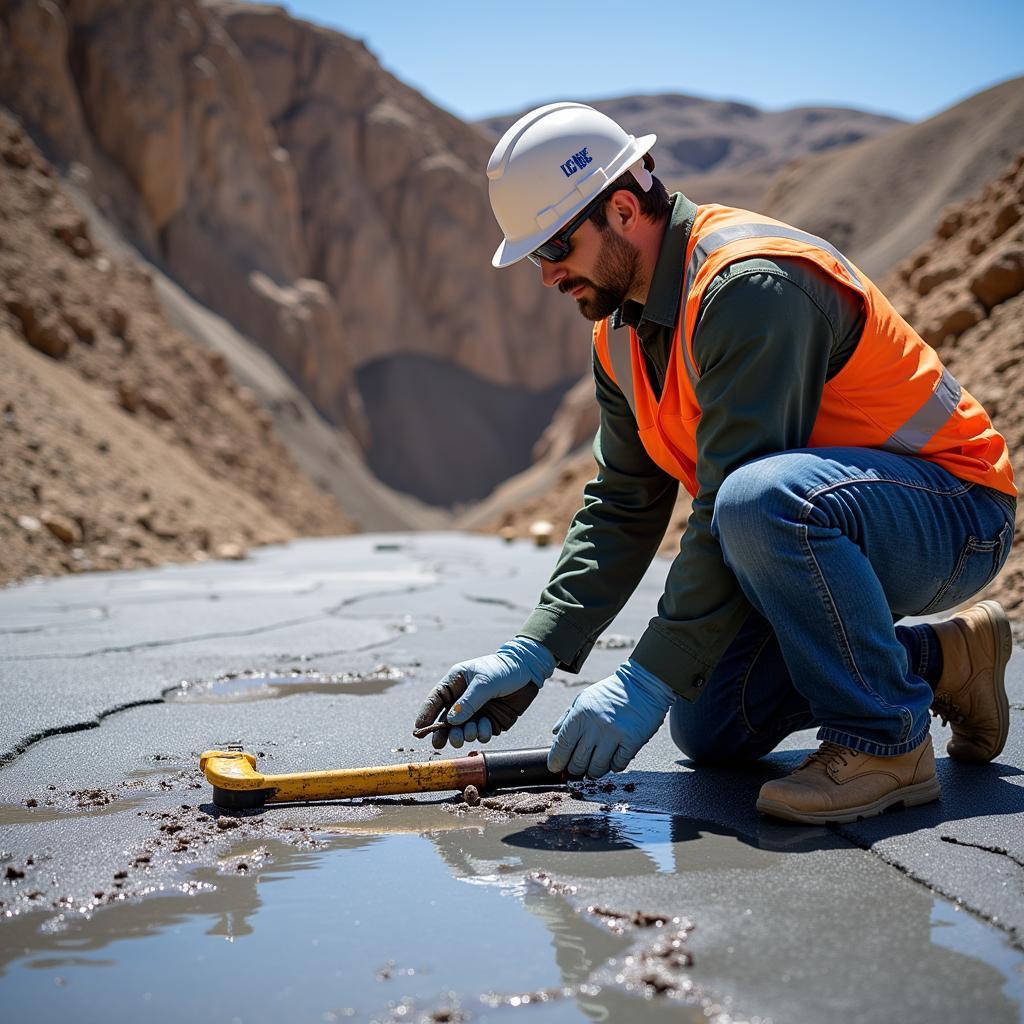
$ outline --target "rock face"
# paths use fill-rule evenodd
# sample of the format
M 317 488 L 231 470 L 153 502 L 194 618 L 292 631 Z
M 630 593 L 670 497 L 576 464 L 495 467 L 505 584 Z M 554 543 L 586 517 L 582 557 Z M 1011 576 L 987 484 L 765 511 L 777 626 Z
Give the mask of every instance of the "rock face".
M 51 167 L 14 119 L 0 108 L 0 491 L 0 583 L 36 574 L 131 567 L 218 556 L 229 544 L 240 555 L 251 545 L 285 541 L 299 534 L 334 534 L 352 531 L 350 519 L 295 466 L 253 393 L 239 386 L 223 363 L 171 327 L 159 308 L 148 271 L 135 259 L 118 256 L 97 241 Z
M 386 444 L 401 454 L 388 460 L 398 486 L 425 454 L 428 414 L 402 389 L 360 394 L 355 370 L 414 352 L 505 389 L 508 404 L 523 403 L 521 451 L 527 451 L 544 426 L 534 415 L 535 394 L 574 381 L 588 362 L 587 335 L 570 307 L 545 292 L 523 267 L 498 275 L 488 262 L 499 235 L 489 209 L 483 172 L 490 146 L 477 130 L 446 114 L 388 75 L 358 41 L 290 19 L 280 8 L 170 0 L 0 0 L 0 100 L 19 113 L 48 156 L 76 178 L 99 208 L 185 289 L 266 348 L 332 423 L 347 427 L 373 456 Z M 503 454 L 487 480 L 470 434 L 450 457 L 446 471 L 474 498 L 526 463 Z M 363 401 L 374 403 L 374 421 L 388 423 L 387 435 L 372 437 Z M 487 412 L 472 387 L 449 399 Z M 59 350 L 64 341 L 40 325 L 40 344 Z M 444 385 L 427 375 L 422 391 Z
M 302 225 L 313 275 L 324 281 L 343 309 L 355 367 L 400 352 L 416 352 L 451 362 L 493 383 L 541 390 L 579 375 L 589 359 L 588 334 L 572 306 L 546 294 L 526 265 L 498 274 L 489 263 L 501 235 L 489 207 L 484 169 L 493 144 L 476 130 L 443 111 L 385 72 L 360 41 L 289 18 L 279 7 L 226 2 L 212 5 L 243 55 L 278 140 L 291 157 L 302 199 Z
M 1024 78 L 1018 78 L 984 91 L 921 123 L 909 125 L 841 150 L 803 158 L 779 174 L 768 192 L 764 212 L 829 239 L 871 276 L 880 276 L 929 238 L 946 204 L 963 200 L 997 176 L 1024 144 Z
M 280 9 L 254 4 L 218 3 L 214 7 L 245 59 L 279 142 L 289 152 L 302 200 L 302 224 L 312 275 L 322 280 L 345 313 L 346 338 L 370 426 L 369 461 L 384 481 L 442 505 L 481 497 L 529 460 L 529 450 L 548 421 L 560 394 L 589 364 L 589 331 L 570 302 L 546 292 L 528 264 L 497 273 L 489 262 L 500 235 L 490 210 L 483 171 L 493 143 L 386 73 L 359 41 L 288 18 Z
M 0 100 L 20 114 L 48 156 L 64 168 L 76 165 L 80 180 L 102 211 L 121 226 L 145 255 L 167 267 L 184 287 L 263 345 L 293 377 L 303 381 L 316 405 L 330 418 L 359 432 L 362 425 L 338 309 L 321 284 L 306 279 L 307 258 L 298 217 L 300 201 L 292 165 L 269 129 L 242 60 L 220 23 L 195 1 L 139 3 L 128 0 L 8 0 L 0 5 Z

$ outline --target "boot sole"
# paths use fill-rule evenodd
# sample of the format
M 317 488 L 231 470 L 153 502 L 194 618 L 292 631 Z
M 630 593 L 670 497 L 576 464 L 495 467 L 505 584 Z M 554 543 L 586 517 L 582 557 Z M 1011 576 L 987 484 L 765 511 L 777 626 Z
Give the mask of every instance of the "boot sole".
M 911 807 L 926 804 L 938 799 L 941 794 L 939 782 L 935 776 L 920 783 L 900 788 L 871 803 L 842 810 L 835 809 L 818 812 L 804 812 L 798 811 L 779 801 L 759 798 L 756 803 L 757 812 L 790 821 L 807 824 L 845 824 L 876 816 L 895 806 Z
M 947 751 L 952 758 L 967 763 L 988 763 L 1000 754 L 1004 748 L 1008 737 L 1009 725 L 1009 702 L 1005 686 L 1005 673 L 1012 651 L 1012 630 L 1006 613 L 998 602 L 990 600 L 979 602 L 978 606 L 985 609 L 996 636 L 996 656 L 994 666 L 994 695 L 998 713 L 999 737 L 997 745 L 991 753 L 975 757 L 954 754 L 949 748 L 952 741 L 947 746 Z

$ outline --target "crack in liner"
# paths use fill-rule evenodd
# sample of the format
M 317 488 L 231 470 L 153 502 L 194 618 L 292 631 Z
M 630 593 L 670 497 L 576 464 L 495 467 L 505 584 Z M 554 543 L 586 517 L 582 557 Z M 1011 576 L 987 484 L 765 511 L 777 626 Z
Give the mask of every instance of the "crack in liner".
M 66 631 L 70 628 L 92 625 L 97 622 L 110 621 L 110 609 L 106 606 L 92 605 L 87 606 L 86 610 L 100 612 L 95 618 L 84 620 L 63 621 L 45 624 L 9 627 L 0 628 L 0 635 L 22 635 L 40 633 L 52 630 Z M 65 612 L 70 609 L 60 609 Z
M 984 923 L 1002 932 L 1010 946 L 1019 952 L 1024 952 L 1024 938 L 1018 928 L 1001 920 L 994 919 L 983 911 L 967 902 L 962 896 L 952 892 L 916 874 L 905 865 L 879 851 L 871 844 L 867 844 L 842 826 L 835 826 L 837 832 L 862 850 L 874 856 L 912 881 L 923 886 L 932 893 L 940 896 Z
M 1019 867 L 1024 868 L 1024 859 L 1019 858 L 1003 847 L 975 843 L 960 839 L 954 836 L 946 835 L 940 835 L 940 840 L 949 844 L 967 847 L 1002 856 L 1008 859 Z
M 531 609 L 504 598 L 481 595 L 475 595 L 463 592 L 462 597 L 468 601 L 488 605 L 497 605 L 518 613 L 528 612 Z
M 226 639 L 258 635 L 315 622 L 326 618 L 339 619 L 340 605 L 313 615 L 273 623 L 249 629 L 202 634 L 194 636 L 147 641 L 126 645 L 106 647 L 88 651 L 52 654 L 12 655 L 2 660 L 9 662 L 65 660 L 162 648 L 219 639 Z M 354 648 L 346 648 L 326 653 L 357 653 L 390 641 L 385 640 Z
M 48 738 L 99 728 L 103 720 L 117 713 L 139 707 L 163 704 L 165 700 L 161 697 L 142 699 L 124 703 L 97 713 L 96 718 L 83 722 L 66 724 L 45 729 L 31 734 L 20 741 L 11 750 L 0 753 L 0 768 L 6 767 L 23 754 L 36 743 Z
M 133 644 L 106 647 L 88 651 L 53 654 L 15 655 L 4 659 L 9 662 L 26 661 L 65 660 L 98 656 L 108 654 L 125 653 L 193 643 L 209 640 L 251 636 L 314 622 L 325 617 L 324 612 L 318 614 L 279 622 L 243 630 L 219 632 L 159 640 L 145 641 Z
M 98 728 L 104 719 L 119 712 L 139 707 L 170 703 L 162 696 L 158 698 L 146 698 L 121 704 L 98 713 L 96 718 L 85 722 L 65 724 L 38 731 L 18 742 L 16 746 L 5 752 L 0 752 L 0 769 L 7 766 L 23 754 L 34 744 L 48 738 Z M 317 652 L 301 656 L 303 660 L 310 661 L 331 656 L 361 653 L 392 644 L 398 637 L 396 636 L 358 647 L 326 652 Z M 160 693 L 165 694 L 175 689 L 177 685 L 164 688 Z M 283 661 L 294 661 L 299 659 L 289 658 Z
M 428 591 L 437 587 L 437 582 L 423 586 L 411 586 L 396 590 L 378 591 L 355 595 L 345 599 L 325 610 L 325 615 L 336 616 L 344 608 L 372 599 L 384 597 L 395 597 Z

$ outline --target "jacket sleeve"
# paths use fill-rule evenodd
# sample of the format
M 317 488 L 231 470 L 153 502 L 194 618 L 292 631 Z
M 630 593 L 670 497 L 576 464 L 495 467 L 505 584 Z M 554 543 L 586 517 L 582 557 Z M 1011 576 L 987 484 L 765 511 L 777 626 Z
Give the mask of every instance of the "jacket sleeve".
M 699 375 L 695 390 L 702 413 L 696 434 L 698 493 L 676 557 L 669 570 L 660 606 L 634 651 L 633 658 L 689 700 L 695 699 L 751 609 L 734 575 L 724 562 L 721 549 L 710 528 L 718 489 L 732 470 L 762 455 L 806 446 L 816 418 L 836 336 L 833 323 L 812 295 L 786 274 L 755 270 L 731 275 L 725 284 L 705 295 L 695 333 L 693 349 Z
M 542 642 L 555 656 L 560 668 L 577 673 L 598 638 L 632 594 L 657 551 L 669 523 L 679 484 L 651 460 L 639 439 L 635 419 L 621 391 L 606 374 L 595 354 L 594 371 L 601 422 L 592 447 L 598 474 L 584 488 L 583 505 L 571 522 L 558 562 L 537 606 L 518 634 Z

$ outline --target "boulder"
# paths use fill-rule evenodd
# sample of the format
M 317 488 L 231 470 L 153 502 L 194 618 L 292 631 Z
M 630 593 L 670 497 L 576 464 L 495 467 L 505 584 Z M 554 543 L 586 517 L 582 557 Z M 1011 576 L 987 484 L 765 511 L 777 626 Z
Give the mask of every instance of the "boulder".
M 987 311 L 1024 291 L 1024 247 L 1016 246 L 997 253 L 984 262 L 970 278 L 970 289 Z
M 68 516 L 45 510 L 40 517 L 42 524 L 56 537 L 67 545 L 77 544 L 82 538 L 82 531 L 78 524 Z

